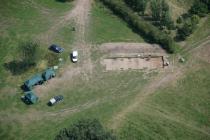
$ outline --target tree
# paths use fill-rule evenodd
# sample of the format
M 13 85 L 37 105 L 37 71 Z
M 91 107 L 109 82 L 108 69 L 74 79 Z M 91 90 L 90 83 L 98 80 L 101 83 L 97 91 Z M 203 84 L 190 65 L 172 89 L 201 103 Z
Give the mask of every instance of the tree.
M 167 28 L 172 29 L 174 25 L 173 21 L 170 15 L 169 8 L 168 4 L 164 1 L 166 0 L 152 0 L 151 2 L 151 6 L 152 16 L 154 20 L 159 22 L 161 27 L 162 27 L 166 26 Z
M 151 2 L 151 6 L 152 16 L 154 20 L 159 21 L 160 21 L 161 17 L 162 10 L 161 7 L 161 0 L 152 0 Z
M 210 0 L 202 0 L 200 1 L 207 5 L 209 11 L 210 13 Z
M 146 21 L 139 16 L 133 13 L 134 12 L 121 1 L 111 0 L 99 0 L 101 1 L 117 15 L 123 19 L 123 20 L 129 24 L 129 26 L 139 34 L 143 36 L 145 39 L 146 40 L 153 43 L 157 43 L 162 45 L 162 47 L 170 53 L 174 53 L 176 51 L 177 45 L 175 47 L 175 43 L 173 39 L 167 34 L 163 32 L 162 32 L 156 27 L 150 23 Z
M 160 23 L 162 26 L 165 26 L 169 28 L 170 29 L 172 29 L 174 27 L 174 23 L 171 18 L 171 17 L 168 11 L 167 11 L 163 13 Z
M 208 6 L 200 0 L 196 0 L 192 6 L 190 10 L 191 15 L 192 14 L 196 14 L 200 16 L 203 16 L 208 13 Z
M 116 140 L 116 137 L 111 133 L 106 131 L 98 120 L 94 119 L 93 120 L 87 119 L 89 120 L 81 120 L 74 124 L 69 127 L 71 128 L 66 128 L 60 131 L 60 132 L 55 138 L 55 140 L 90 140 Z
M 127 3 L 125 4 L 128 4 L 134 11 L 141 12 L 143 15 L 144 13 L 145 12 L 148 1 L 149 0 L 123 0 Z
M 37 61 L 39 61 L 41 57 L 40 56 L 40 47 L 38 43 L 29 41 L 27 42 L 21 43 L 18 47 L 17 53 L 18 51 L 17 57 L 12 61 L 4 64 L 4 67 L 9 70 L 12 74 L 17 75 L 24 73 L 26 71 L 32 67 L 36 65 Z
M 38 60 L 39 62 L 40 56 L 40 47 L 38 43 L 37 42 L 29 41 L 27 42 L 21 43 L 18 48 L 19 58 L 25 65 L 27 67 L 33 65 L 35 65 Z
M 185 40 L 189 35 L 191 35 L 196 28 L 199 21 L 199 17 L 195 15 L 187 19 L 186 20 L 183 25 L 183 26 L 179 28 L 177 33 L 178 33 L 177 37 L 181 40 Z

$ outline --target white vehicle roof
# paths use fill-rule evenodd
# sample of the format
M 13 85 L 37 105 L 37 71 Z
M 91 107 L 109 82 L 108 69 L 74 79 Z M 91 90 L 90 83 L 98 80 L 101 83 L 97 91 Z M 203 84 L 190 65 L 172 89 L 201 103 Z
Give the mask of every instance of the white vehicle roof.
M 73 53 L 73 56 L 78 56 L 78 51 L 73 51 L 72 55 Z
M 51 100 L 50 98 L 50 103 L 53 104 L 57 101 L 53 98 Z

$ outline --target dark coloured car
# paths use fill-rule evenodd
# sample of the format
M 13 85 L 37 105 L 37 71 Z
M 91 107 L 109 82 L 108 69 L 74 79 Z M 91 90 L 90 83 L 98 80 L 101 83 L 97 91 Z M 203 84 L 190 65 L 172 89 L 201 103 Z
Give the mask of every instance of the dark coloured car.
M 57 103 L 63 100 L 63 96 L 61 95 L 57 95 L 59 96 L 56 96 L 50 99 L 50 101 L 48 103 L 49 106 L 52 106 Z
M 55 44 L 52 44 L 49 48 L 49 50 L 53 51 L 57 53 L 60 53 L 64 51 L 64 48 L 61 47 Z

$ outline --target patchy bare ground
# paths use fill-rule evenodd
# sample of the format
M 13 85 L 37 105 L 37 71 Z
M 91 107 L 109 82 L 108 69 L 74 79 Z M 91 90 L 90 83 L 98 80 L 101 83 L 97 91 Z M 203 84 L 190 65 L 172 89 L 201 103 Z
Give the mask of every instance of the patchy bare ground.
M 175 21 L 177 17 L 178 17 L 187 11 L 189 9 L 185 9 L 182 7 L 177 6 L 177 4 L 174 4 L 173 1 L 169 1 L 171 0 L 167 1 L 169 5 L 172 10 L 171 15 L 172 13 L 172 17 L 173 17 Z
M 131 69 L 135 70 L 140 69 L 152 69 L 163 68 L 163 61 L 162 57 L 148 58 L 141 58 L 135 57 L 137 58 L 118 58 L 110 59 L 112 58 L 102 60 L 102 64 L 105 65 L 107 71 L 114 70 L 127 70 Z
M 129 106 L 128 106 L 121 111 L 116 113 L 113 117 L 109 122 L 109 127 L 113 128 L 111 129 L 116 129 L 120 127 L 128 114 L 133 111 L 137 108 L 139 109 L 143 105 L 145 100 L 157 90 L 161 88 L 167 87 L 169 85 L 173 85 L 179 79 L 183 77 L 186 69 L 184 66 L 180 66 L 182 67 L 174 67 L 172 72 L 170 68 L 168 69 L 158 75 L 155 79 L 151 79 L 151 81 L 143 88 L 141 92 L 139 92 Z M 86 102 L 86 103 L 80 105 L 62 109 L 57 111 L 47 112 L 43 112 L 35 110 L 30 110 L 27 114 L 23 116 L 18 114 L 14 114 L 13 116 L 9 116 L 9 120 L 8 121 L 14 120 L 18 120 L 23 123 L 26 124 L 30 123 L 30 122 L 35 120 L 50 119 L 51 117 L 60 116 L 60 117 L 73 114 L 90 108 L 107 102 L 113 100 L 121 98 L 125 98 L 130 95 L 123 95 L 121 96 L 109 96 Z M 175 117 L 171 116 L 167 114 L 161 114 L 161 116 L 167 119 L 169 119 L 176 122 L 184 124 L 186 127 L 190 127 L 197 131 L 210 135 L 205 131 L 195 126 L 187 123 Z M 202 43 L 204 44 L 200 46 L 192 52 L 195 56 L 200 56 L 200 52 L 202 52 L 204 47 L 209 49 L 209 43 Z M 55 88 L 50 86 L 52 86 L 56 83 L 57 84 L 63 84 L 63 79 L 56 79 L 56 81 L 51 80 L 47 87 L 43 86 L 41 90 L 48 89 L 49 87 L 53 89 Z M 83 67 L 78 67 L 69 72 L 69 74 L 72 78 L 78 74 L 81 74 L 82 68 Z M 1 119 L 5 121 L 6 119 L 7 121 L 8 116 L 4 114 Z M 64 87 L 68 86 L 69 83 L 65 83 Z M 41 94 L 38 96 L 42 96 Z M 207 54 L 209 53 L 204 53 Z M 52 83 L 55 82 L 54 84 Z M 117 86 L 116 89 L 117 91 Z
M 27 1 L 22 1 L 20 2 L 24 5 L 23 6 L 27 7 L 28 6 L 33 6 L 33 8 L 35 8 L 39 10 L 43 15 L 48 16 L 49 16 L 49 13 L 52 12 L 51 10 L 45 7 L 40 4 L 33 1 L 34 0 L 29 0 Z
M 154 94 L 155 91 L 161 88 L 166 87 L 175 83 L 180 79 L 184 77 L 184 74 L 188 68 L 184 65 L 181 66 L 177 67 L 173 67 L 172 71 L 168 71 L 168 70 L 164 72 L 159 74 L 155 79 L 151 79 L 151 80 L 144 88 L 134 99 L 130 105 L 125 108 L 121 111 L 116 113 L 109 123 L 112 129 L 116 129 L 120 127 L 122 124 L 128 113 L 132 112 L 137 108 L 139 109 L 144 102 L 150 95 Z M 208 62 L 209 56 L 210 45 L 210 41 L 208 40 L 195 47 L 197 48 L 195 48 L 187 51 L 190 53 L 194 56 L 198 58 Z M 196 64 L 195 65 L 194 60 L 190 61 L 189 60 L 187 66 L 199 67 L 198 64 Z M 194 129 L 209 135 L 207 132 L 195 126 L 188 126 L 190 127 L 194 127 Z M 172 120 L 177 121 L 179 120 L 169 117 L 171 116 L 166 115 L 162 116 L 165 117 L 169 119 L 174 119 Z M 185 123 L 186 127 L 188 124 Z
M 88 73 L 92 73 L 93 66 L 90 57 L 90 44 L 86 44 L 85 37 L 86 29 L 89 22 L 89 14 L 91 6 L 91 0 L 77 0 L 75 3 L 75 8 L 67 13 L 62 17 L 58 21 L 60 22 L 55 23 L 49 30 L 41 36 L 49 41 L 53 38 L 53 34 L 73 20 L 76 24 L 76 40 L 74 44 L 75 48 L 81 53 L 81 61 L 73 67 L 69 66 L 66 68 L 61 76 L 51 80 L 45 86 L 40 86 L 35 89 L 39 97 L 46 96 L 44 93 L 47 93 L 51 90 L 53 90 L 57 87 L 67 87 L 74 77 L 80 75 L 86 77 Z M 180 68 L 176 68 L 173 73 L 168 71 L 160 74 L 156 79 L 152 79 L 150 83 L 139 93 L 131 104 L 126 108 L 119 112 L 117 112 L 110 122 L 110 126 L 114 129 L 118 128 L 128 113 L 133 111 L 137 106 L 138 108 L 143 101 L 155 91 L 160 88 L 168 85 L 171 81 L 175 81 L 183 76 L 183 70 Z M 133 43 L 106 43 L 101 46 L 101 50 L 104 52 L 116 55 L 116 54 L 125 55 L 129 53 L 132 54 L 136 53 L 139 54 L 145 54 L 162 55 L 167 53 L 162 49 L 161 49 L 156 45 L 143 44 Z M 18 119 L 21 121 L 29 120 L 26 122 L 30 122 L 32 120 L 39 120 L 44 118 L 42 117 L 56 116 L 62 114 L 64 115 L 73 113 L 78 112 L 91 107 L 120 97 L 114 96 L 110 97 L 103 98 L 93 101 L 88 102 L 74 107 L 67 108 L 54 112 L 45 112 L 45 113 L 34 110 L 32 110 L 26 114 L 29 114 L 24 116 L 13 115 L 14 120 Z M 205 53 L 205 60 L 209 60 L 209 54 L 210 53 Z M 135 65 L 140 63 L 135 60 L 131 60 L 127 59 L 126 61 L 134 61 Z M 4 116 L 4 117 L 0 119 L 4 120 L 9 116 Z M 199 56 L 204 53 L 202 52 L 197 54 Z M 208 47 L 208 52 L 209 52 L 210 47 Z M 10 119 L 12 118 L 10 115 Z M 134 64 L 131 65 L 134 66 Z
M 115 70 L 142 69 L 156 69 L 163 68 L 164 61 L 163 56 L 167 56 L 166 52 L 158 45 L 154 44 L 142 43 L 125 43 L 121 42 L 119 43 L 106 43 L 101 45 L 101 51 L 105 54 L 105 58 L 101 60 L 101 64 L 105 66 L 107 71 L 111 70 Z
M 85 33 L 85 26 L 89 25 L 87 24 L 89 20 L 89 16 L 88 16 L 90 11 L 91 5 L 91 0 L 76 0 L 74 5 L 75 5 L 73 9 L 67 12 L 64 16 L 60 17 L 56 20 L 58 22 L 55 22 L 53 26 L 51 26 L 49 30 L 41 35 L 39 38 L 41 39 L 39 40 L 43 40 L 46 42 L 50 43 L 52 40 L 54 36 L 58 31 L 60 29 L 66 25 L 67 25 L 72 22 L 76 22 L 75 23 L 77 27 L 76 32 L 77 30 L 78 37 L 83 39 L 83 37 L 82 37 Z
M 49 35 L 55 34 L 57 30 L 58 30 L 69 23 L 70 21 L 74 21 L 76 25 L 76 39 L 74 43 L 74 50 L 78 50 L 79 52 L 79 60 L 78 64 L 71 65 L 66 67 L 63 72 L 61 76 L 53 79 L 47 84 L 46 85 L 37 87 L 35 90 L 40 97 L 45 96 L 42 94 L 51 91 L 49 90 L 53 90 L 57 87 L 61 87 L 60 88 L 68 86 L 69 82 L 72 81 L 73 77 L 80 75 L 81 75 L 85 78 L 87 78 L 87 75 L 91 74 L 93 66 L 90 57 L 90 45 L 86 43 L 85 39 L 85 35 L 86 31 L 89 21 L 89 14 L 91 6 L 91 0 L 77 0 L 75 3 L 75 7 L 70 11 L 57 23 L 51 27 L 49 31 L 45 34 L 43 35 L 49 39 L 48 42 L 52 36 Z

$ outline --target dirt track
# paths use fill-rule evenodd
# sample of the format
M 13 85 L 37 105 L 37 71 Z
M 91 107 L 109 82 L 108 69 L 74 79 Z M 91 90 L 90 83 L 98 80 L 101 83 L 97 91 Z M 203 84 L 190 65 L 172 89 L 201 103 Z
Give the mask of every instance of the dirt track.
M 52 25 L 48 31 L 44 33 L 40 36 L 40 40 L 43 40 L 49 43 L 50 42 L 51 42 L 54 36 L 58 31 L 60 29 L 66 25 L 67 25 L 72 22 L 75 22 L 76 26 L 77 35 L 79 35 L 76 37 L 83 39 L 85 32 L 85 26 L 89 25 L 88 24 L 89 18 L 88 14 L 90 13 L 91 5 L 91 0 L 76 0 L 74 3 L 74 8 L 66 13 L 65 15 L 57 19 L 57 21 Z
M 116 129 L 119 128 L 126 117 L 129 113 L 134 111 L 137 107 L 139 109 L 144 102 L 150 95 L 154 94 L 155 91 L 161 88 L 166 87 L 171 84 L 173 85 L 176 82 L 183 77 L 185 72 L 187 68 L 183 65 L 184 66 L 176 67 L 172 70 L 174 71 L 169 72 L 165 72 L 160 74 L 154 79 L 151 80 L 144 88 L 134 99 L 130 105 L 125 108 L 121 111 L 116 113 L 112 119 L 111 119 L 109 124 L 112 129 Z M 206 58 L 205 59 L 206 61 L 210 60 L 210 57 L 208 51 L 207 52 L 203 52 L 203 47 L 207 48 L 207 50 L 209 50 L 210 46 L 209 40 L 207 40 L 200 45 L 193 49 L 189 50 L 189 53 L 193 54 L 193 56 L 195 56 L 200 59 Z M 209 133 L 195 126 L 192 126 L 186 123 L 180 122 L 181 123 L 188 127 L 193 127 L 193 129 L 203 133 L 209 135 Z M 162 114 L 164 118 L 175 120 L 173 121 L 179 122 L 179 120 L 172 118 L 171 117 L 164 114 Z M 189 61 L 189 64 L 187 65 L 192 65 L 193 61 Z M 201 57 L 203 54 L 206 57 Z
M 155 78 L 157 79 L 152 79 L 144 88 L 135 98 L 129 106 L 125 108 L 120 112 L 116 113 L 114 117 L 110 121 L 110 125 L 112 129 L 115 129 L 119 127 L 122 123 L 122 122 L 126 116 L 128 114 L 133 111 L 143 103 L 146 98 L 152 94 L 158 89 L 162 87 L 164 87 L 168 85 L 171 81 L 171 80 L 175 80 L 174 81 L 180 78 L 182 74 L 181 71 L 177 70 L 176 72 L 172 73 L 171 72 L 167 73 L 163 73 L 157 77 Z
M 90 57 L 90 48 L 89 50 L 90 45 L 86 43 L 85 39 L 85 35 L 86 31 L 89 21 L 89 14 L 91 7 L 91 0 L 77 0 L 75 3 L 75 7 L 64 16 L 59 22 L 54 24 L 47 33 L 43 35 L 48 38 L 48 42 L 52 36 L 50 37 L 47 35 L 55 34 L 57 30 L 58 30 L 69 23 L 69 22 L 74 21 L 76 25 L 76 39 L 74 43 L 74 50 L 78 50 L 79 52 L 79 60 L 78 64 L 73 65 L 66 67 L 62 75 L 51 80 L 50 82 L 51 83 L 44 86 L 40 86 L 35 89 L 37 93 L 39 96 L 43 96 L 42 92 L 46 93 L 50 90 L 54 90 L 55 88 L 61 86 L 59 87 L 67 86 L 68 82 L 71 81 L 74 76 L 80 75 L 82 74 L 84 78 L 88 78 L 85 76 L 89 75 L 86 73 L 92 73 L 92 63 Z
M 38 35 L 41 40 L 43 39 L 44 41 L 49 42 L 53 39 L 53 35 L 60 29 L 66 25 L 73 21 L 76 25 L 76 39 L 74 43 L 75 48 L 74 49 L 79 51 L 79 62 L 76 64 L 65 67 L 61 76 L 53 79 L 49 81 L 49 82 L 42 86 L 38 86 L 34 89 L 37 95 L 41 98 L 43 98 L 43 96 L 47 96 L 51 97 L 51 95 L 46 95 L 51 93 L 49 92 L 52 91 L 58 88 L 68 87 L 73 78 L 79 75 L 83 78 L 88 79 L 88 75 L 92 73 L 92 63 L 90 57 L 90 44 L 86 43 L 85 38 L 86 30 L 88 26 L 89 20 L 89 15 L 91 7 L 91 4 L 92 0 L 76 0 L 74 4 L 75 5 L 73 9 L 68 12 L 63 16 L 59 18 L 49 30 L 41 35 Z M 29 123 L 33 120 L 39 120 L 49 116 L 60 115 L 60 111 L 61 112 L 65 113 L 63 114 L 77 112 L 82 110 L 93 106 L 99 103 L 98 101 L 92 101 L 94 102 L 90 102 L 83 104 L 85 105 L 81 105 L 60 110 L 56 112 L 50 112 L 44 113 L 40 111 L 34 110 L 32 110 L 28 112 L 23 117 L 22 114 L 16 114 L 10 115 L 9 120 L 18 120 L 21 122 L 25 122 L 22 124 L 27 124 L 28 121 Z M 8 116 L 0 118 L 3 120 L 7 120 Z M 106 99 L 102 99 L 105 103 Z M 99 100 L 101 103 L 101 99 Z
M 50 83 L 45 86 L 41 86 L 36 89 L 38 94 L 40 97 L 44 94 L 39 94 L 43 92 L 48 92 L 48 90 L 54 90 L 55 87 L 64 86 L 62 87 L 68 86 L 69 82 L 75 76 L 82 75 L 88 75 L 85 73 L 91 73 L 93 67 L 91 62 L 90 55 L 89 44 L 85 43 L 85 38 L 86 28 L 88 24 L 89 20 L 89 14 L 91 6 L 91 0 L 77 0 L 75 4 L 75 8 L 69 12 L 59 20 L 59 22 L 53 25 L 48 32 L 43 35 L 47 38 L 48 42 L 52 37 L 47 35 L 56 32 L 63 26 L 68 24 L 72 19 L 76 23 L 77 27 L 76 28 L 76 40 L 74 44 L 75 48 L 81 52 L 82 61 L 75 67 L 69 66 L 65 70 L 61 77 L 53 79 Z M 110 124 L 111 128 L 115 129 L 119 127 L 123 121 L 127 114 L 131 112 L 142 103 L 143 103 L 146 98 L 153 94 L 155 90 L 159 89 L 161 87 L 166 86 L 171 81 L 175 81 L 181 77 L 182 77 L 183 73 L 180 69 L 176 69 L 174 73 L 163 73 L 156 78 L 151 81 L 136 97 L 132 103 L 121 111 L 116 113 L 114 117 L 110 120 Z M 23 121 L 26 120 L 42 119 L 44 117 L 60 115 L 60 111 L 66 114 L 77 112 L 86 109 L 104 102 L 111 99 L 107 98 L 106 99 L 102 99 L 90 102 L 86 104 L 74 107 L 67 108 L 56 112 L 49 112 L 45 114 L 42 112 L 33 113 L 33 118 L 29 119 L 23 119 Z M 105 51 L 108 47 L 108 51 L 112 50 L 113 43 L 109 43 L 107 48 L 106 47 Z M 25 115 L 25 118 L 30 118 L 31 114 L 29 111 L 29 114 Z M 126 52 L 131 50 L 124 49 Z M 121 42 L 117 45 L 123 45 Z M 134 45 L 134 43 L 130 43 L 130 45 Z M 34 118 L 35 115 L 39 118 Z M 113 51 L 118 51 L 117 49 Z M 23 116 L 20 116 L 19 119 Z

